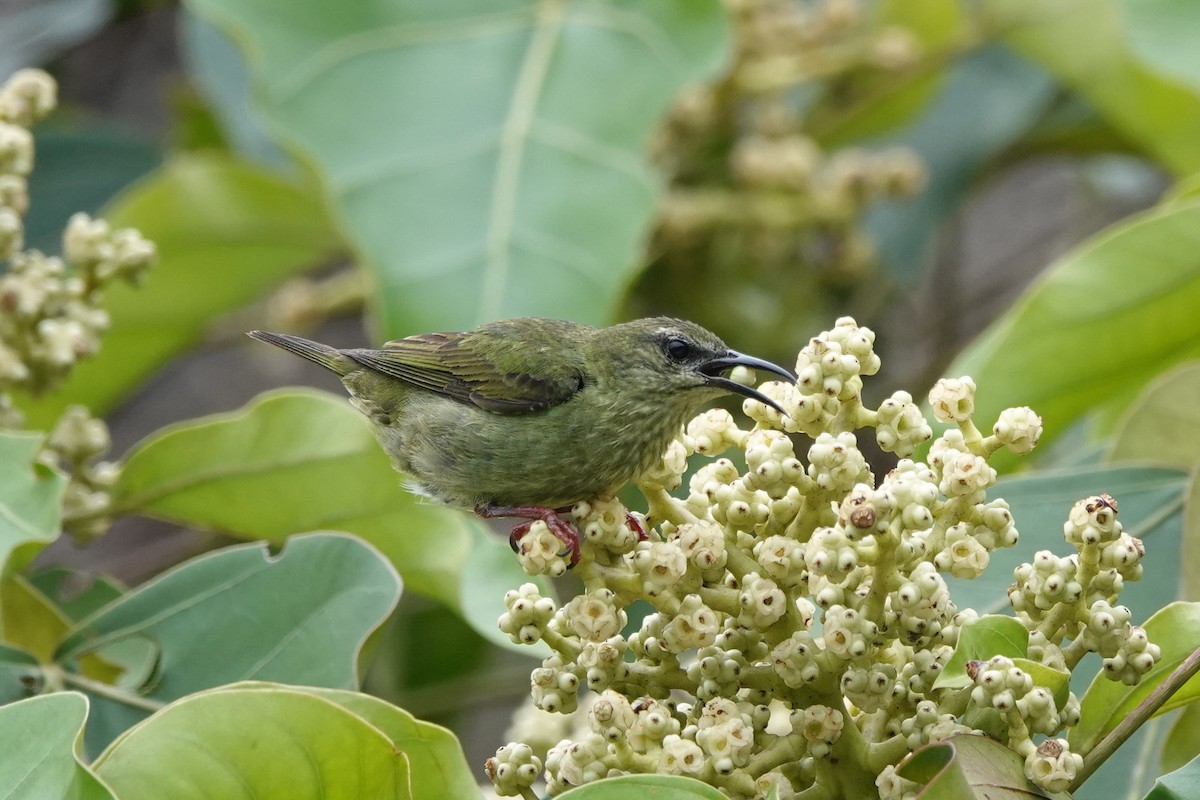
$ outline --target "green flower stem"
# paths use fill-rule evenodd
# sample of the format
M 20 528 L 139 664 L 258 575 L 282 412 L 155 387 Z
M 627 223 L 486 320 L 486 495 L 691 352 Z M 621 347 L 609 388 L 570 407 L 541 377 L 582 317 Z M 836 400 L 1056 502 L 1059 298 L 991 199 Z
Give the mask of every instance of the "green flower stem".
M 548 627 L 541 629 L 542 638 L 551 649 L 563 656 L 566 661 L 573 662 L 578 656 L 582 649 L 574 643 L 572 639 L 564 636 Z
M 711 587 L 701 586 L 697 592 L 705 604 L 713 609 L 732 616 L 738 615 L 740 611 L 740 604 L 738 590 L 723 586 Z
M 1200 671 L 1200 647 L 1198 647 L 1126 717 L 1096 745 L 1084 754 L 1083 765 L 1067 790 L 1073 794 L 1099 766 L 1145 723 L 1178 691 L 1195 675 Z
M 646 497 L 648 504 L 647 517 L 649 525 L 654 526 L 656 520 L 662 520 L 677 525 L 700 522 L 685 506 L 661 487 L 652 487 L 639 486 L 640 491 Z
M 898 763 L 909 751 L 907 740 L 904 736 L 898 734 L 882 741 L 868 744 L 865 758 L 865 762 L 868 769 L 876 774 L 882 771 L 886 766 Z

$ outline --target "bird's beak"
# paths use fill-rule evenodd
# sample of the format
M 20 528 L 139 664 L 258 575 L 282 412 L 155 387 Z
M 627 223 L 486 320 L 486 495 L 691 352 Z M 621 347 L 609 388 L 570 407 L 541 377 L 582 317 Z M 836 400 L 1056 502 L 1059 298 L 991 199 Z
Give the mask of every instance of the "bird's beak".
M 755 389 L 736 382 L 726 377 L 722 373 L 735 367 L 742 366 L 770 372 L 783 378 L 790 383 L 795 383 L 797 379 L 791 372 L 773 363 L 730 350 L 727 354 L 710 360 L 699 367 L 699 372 L 705 376 L 707 384 L 754 399 L 779 411 L 782 415 L 787 416 L 787 412 L 774 401 Z

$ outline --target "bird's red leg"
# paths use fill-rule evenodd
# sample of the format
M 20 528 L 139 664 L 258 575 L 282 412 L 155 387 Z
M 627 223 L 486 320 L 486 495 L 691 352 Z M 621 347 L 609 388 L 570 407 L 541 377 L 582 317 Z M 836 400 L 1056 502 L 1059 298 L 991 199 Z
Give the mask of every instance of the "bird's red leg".
M 626 512 L 626 524 L 631 530 L 637 534 L 638 541 L 646 541 L 648 536 L 639 519 L 633 513 Z
M 569 552 L 571 557 L 569 563 L 573 566 L 579 561 L 580 555 L 579 537 L 577 531 L 559 515 L 560 511 L 542 506 L 506 506 L 491 505 L 476 507 L 475 512 L 483 518 L 497 518 L 512 517 L 530 520 L 540 520 L 546 523 L 551 532 L 565 544 L 567 548 L 563 555 Z M 515 525 L 509 539 L 515 551 L 517 541 L 529 531 L 530 522 Z

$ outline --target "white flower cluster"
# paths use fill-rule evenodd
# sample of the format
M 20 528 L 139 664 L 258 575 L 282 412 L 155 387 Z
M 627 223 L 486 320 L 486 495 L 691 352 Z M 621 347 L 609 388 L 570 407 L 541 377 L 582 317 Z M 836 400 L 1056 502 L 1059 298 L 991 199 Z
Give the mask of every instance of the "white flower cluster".
M 100 291 L 106 283 L 118 278 L 132 282 L 138 281 L 155 258 L 155 247 L 133 229 L 110 230 L 108 224 L 81 213 L 70 218 L 63 236 L 63 258 L 48 256 L 35 250 L 24 250 L 23 218 L 29 207 L 27 180 L 34 166 L 34 141 L 30 128 L 56 106 L 56 84 L 41 70 L 28 69 L 15 72 L 0 88 L 0 260 L 7 261 L 7 268 L 0 270 L 0 429 L 21 427 L 24 420 L 11 399 L 14 390 L 36 396 L 54 388 L 83 359 L 96 353 L 110 317 L 100 304 Z M 95 461 L 109 448 L 108 432 L 102 421 L 91 418 L 85 408 L 70 408 L 49 437 L 42 459 L 68 473 L 70 481 L 64 496 L 64 530 L 84 539 L 104 531 L 109 524 L 110 490 L 118 475 L 115 464 Z
M 601 698 L 588 710 L 588 730 L 551 747 L 543 761 L 515 744 L 500 749 L 488 768 L 496 776 L 499 793 L 529 795 L 534 765 L 542 762 L 551 795 L 605 776 L 644 771 L 688 775 L 711 783 L 733 798 L 785 797 L 824 785 L 830 798 L 878 792 L 897 797 L 913 793 L 894 767 L 910 750 L 973 729 L 993 735 L 1026 759 L 1030 779 L 1055 792 L 1072 781 L 1079 761 L 1058 741 L 1045 752 L 1031 738 L 1057 735 L 1080 719 L 1075 695 L 1058 696 L 1007 657 L 970 664 L 971 687 L 934 693 L 935 683 L 954 653 L 961 631 L 979 617 L 954 605 L 944 575 L 973 579 L 987 568 L 992 551 L 1017 543 L 1017 530 L 1006 502 L 985 496 L 998 477 L 987 458 L 999 448 L 1026 453 L 1041 433 L 1040 419 L 1028 409 L 1009 409 L 986 437 L 973 424 L 975 385 L 970 378 L 940 381 L 929 395 L 937 419 L 954 425 L 931 443 L 925 462 L 910 458 L 933 433 L 909 395 L 898 392 L 874 410 L 862 404 L 862 378 L 879 370 L 872 332 L 844 317 L 799 353 L 796 384 L 769 383 L 759 388 L 787 410 L 787 417 L 752 399 L 742 407 L 758 425 L 747 431 L 724 411 L 710 411 L 691 421 L 639 485 L 649 502 L 648 537 L 640 542 L 623 507 L 614 501 L 579 504 L 572 513 L 581 532 L 582 559 L 575 569 L 587 590 L 560 607 L 530 584 L 508 593 L 501 628 L 517 642 L 545 641 L 553 652 L 532 674 L 532 699 L 543 711 L 572 712 L 584 685 Z M 1018 570 L 1011 598 L 1017 617 L 1030 631 L 1028 659 L 1061 671 L 1089 652 L 1099 652 L 1111 677 L 1135 682 L 1158 660 L 1158 651 L 1114 601 L 1123 581 L 1140 577 L 1141 543 L 1122 533 L 1111 497 L 1085 500 L 1071 512 L 1065 534 L 1080 552 L 1063 560 L 1045 552 Z M 530 573 L 561 574 L 560 540 L 535 524 L 521 542 L 521 561 Z M 876 479 L 857 445 L 856 429 L 874 426 L 879 444 L 900 457 L 894 469 Z M 637 599 L 654 607 L 629 633 L 625 609 Z M 707 457 L 676 498 L 690 454 Z M 745 470 L 723 454 L 736 448 L 744 458 Z

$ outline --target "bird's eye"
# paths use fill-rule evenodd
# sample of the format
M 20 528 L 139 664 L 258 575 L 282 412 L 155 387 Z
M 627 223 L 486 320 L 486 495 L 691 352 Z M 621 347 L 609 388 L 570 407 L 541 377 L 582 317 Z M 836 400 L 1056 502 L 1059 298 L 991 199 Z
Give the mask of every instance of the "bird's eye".
M 673 361 L 680 363 L 684 362 L 692 356 L 693 352 L 693 348 L 691 344 L 685 340 L 680 338 L 670 338 L 664 342 L 663 348 L 666 355 Z

